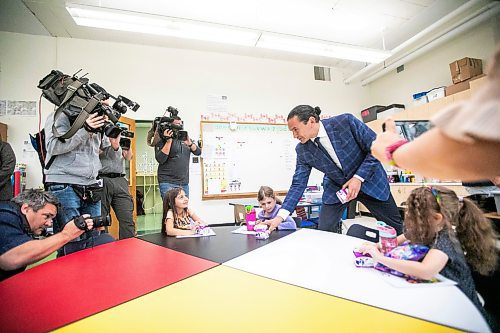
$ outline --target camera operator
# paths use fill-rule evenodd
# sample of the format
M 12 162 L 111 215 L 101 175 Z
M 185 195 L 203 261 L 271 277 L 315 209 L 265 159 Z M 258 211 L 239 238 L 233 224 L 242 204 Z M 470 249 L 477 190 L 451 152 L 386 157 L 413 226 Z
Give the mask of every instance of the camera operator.
M 52 222 L 56 215 L 59 199 L 47 191 L 29 189 L 21 193 L 9 202 L 0 203 L 0 281 L 25 270 L 26 266 L 44 258 L 75 238 L 79 237 L 84 231 L 76 226 L 73 220 L 68 222 L 60 233 L 40 240 L 34 239 L 43 233 L 47 227 L 52 226 Z M 93 220 L 85 217 L 86 228 L 90 230 L 93 226 Z
M 159 164 L 157 172 L 161 197 L 164 198 L 166 192 L 170 189 L 176 187 L 182 187 L 187 196 L 189 196 L 189 162 L 191 153 L 197 156 L 201 155 L 201 149 L 186 135 L 185 140 L 180 140 L 175 133 L 173 128 L 163 130 L 163 133 L 159 133 L 159 141 L 155 147 L 155 158 Z M 172 116 L 172 124 L 182 128 L 183 123 L 180 117 L 176 116 Z M 160 131 L 159 125 L 155 131 Z
M 96 178 L 101 166 L 99 158 L 99 153 L 103 134 L 97 132 L 107 121 L 106 117 L 92 112 L 85 121 L 85 125 L 78 129 L 74 135 L 67 139 L 60 139 L 54 136 L 53 125 L 58 133 L 66 133 L 71 126 L 70 118 L 65 112 L 61 112 L 54 125 L 54 111 L 47 118 L 45 126 L 47 155 L 45 160 L 54 162 L 48 167 L 44 168 L 46 189 L 56 196 L 61 204 L 54 227 L 54 232 L 59 232 L 64 228 L 65 224 L 76 216 L 87 214 L 91 216 L 101 216 L 101 200 L 102 188 L 98 184 Z M 90 247 L 114 241 L 110 235 L 97 230 L 92 230 L 62 247 L 58 252 L 58 257 Z M 102 150 L 112 148 L 107 147 Z
M 130 161 L 133 156 L 131 148 L 125 149 L 120 146 L 121 134 L 116 138 L 112 138 L 104 137 L 102 147 L 111 147 L 111 149 L 102 149 L 99 156 L 102 166 L 98 176 L 103 180 L 103 193 L 101 205 L 101 210 L 102 216 L 107 216 L 110 212 L 110 205 L 113 209 L 119 222 L 119 239 L 131 238 L 135 236 L 135 225 L 133 219 L 133 208 L 134 206 L 132 198 L 129 192 L 129 185 L 128 181 L 125 177 L 123 160 Z
M 13 187 L 11 183 L 11 177 L 15 169 L 16 163 L 16 157 L 14 152 L 12 148 L 9 143 L 3 141 L 0 133 L 0 201 L 7 201 L 13 198 Z

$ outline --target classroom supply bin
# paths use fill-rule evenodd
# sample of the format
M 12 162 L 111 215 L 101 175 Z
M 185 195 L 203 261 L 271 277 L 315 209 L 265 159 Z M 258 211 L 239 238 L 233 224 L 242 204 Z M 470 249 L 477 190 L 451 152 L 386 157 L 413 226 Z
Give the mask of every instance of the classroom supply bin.
M 446 87 L 442 86 L 444 87 L 440 87 L 434 88 L 427 92 L 426 95 L 429 102 L 433 101 L 437 99 L 445 97 L 445 89 Z
M 361 111 L 361 114 L 363 122 L 366 123 L 370 121 L 378 119 L 377 118 L 377 111 L 382 109 L 386 107 L 381 105 L 380 105 L 377 105 L 370 107 Z
M 427 96 L 427 92 L 418 92 L 420 93 L 413 94 L 413 97 L 414 105 L 419 105 L 424 104 L 428 102 Z
M 377 112 L 377 118 L 380 119 L 385 119 L 405 109 L 405 106 L 402 104 L 391 104 L 378 111 Z

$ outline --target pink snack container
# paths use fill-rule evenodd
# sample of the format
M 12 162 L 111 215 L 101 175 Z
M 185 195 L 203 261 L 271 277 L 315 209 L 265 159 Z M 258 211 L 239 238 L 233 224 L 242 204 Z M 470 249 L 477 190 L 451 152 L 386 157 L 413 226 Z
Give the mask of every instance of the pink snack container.
M 256 213 L 254 209 L 251 209 L 253 210 L 249 213 L 247 213 L 245 217 L 247 229 L 249 231 L 253 231 L 256 221 Z
M 377 224 L 377 228 L 379 231 L 379 235 L 382 252 L 385 254 L 397 247 L 397 235 L 396 230 L 392 227 L 381 221 L 377 221 L 376 226 Z
M 253 231 L 255 226 L 256 221 L 247 221 L 246 223 L 247 231 Z

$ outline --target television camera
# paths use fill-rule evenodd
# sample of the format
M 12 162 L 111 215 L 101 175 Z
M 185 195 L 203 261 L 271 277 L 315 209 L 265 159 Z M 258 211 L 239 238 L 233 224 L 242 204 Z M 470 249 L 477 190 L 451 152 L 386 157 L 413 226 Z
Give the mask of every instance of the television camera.
M 136 111 L 140 108 L 139 104 L 121 95 L 116 97 L 109 93 L 103 88 L 95 83 L 89 83 L 89 79 L 83 76 L 79 77 L 76 75 L 79 71 L 72 76 L 67 75 L 57 70 L 52 70 L 50 73 L 39 81 L 38 88 L 42 89 L 42 94 L 45 98 L 58 107 L 54 116 L 56 119 L 62 111 L 68 116 L 72 127 L 65 134 L 55 136 L 65 139 L 71 137 L 77 130 L 83 126 L 89 131 L 94 132 L 103 132 L 107 137 L 115 138 L 122 132 L 122 128 L 115 126 L 122 114 L 126 113 L 128 109 Z M 102 127 L 95 129 L 88 127 L 85 122 L 89 115 L 95 113 L 101 116 L 105 115 L 108 119 Z M 105 102 L 110 98 L 115 100 L 111 107 Z
M 170 106 L 165 111 L 169 112 L 169 116 L 156 117 L 154 121 L 153 127 L 158 130 L 159 135 L 162 139 L 166 139 L 164 135 L 165 130 L 171 130 L 173 134 L 172 133 L 172 138 L 177 139 L 182 141 L 187 140 L 188 136 L 188 132 L 183 130 L 183 125 L 174 123 L 175 120 L 180 119 L 178 116 L 178 112 L 177 108 Z

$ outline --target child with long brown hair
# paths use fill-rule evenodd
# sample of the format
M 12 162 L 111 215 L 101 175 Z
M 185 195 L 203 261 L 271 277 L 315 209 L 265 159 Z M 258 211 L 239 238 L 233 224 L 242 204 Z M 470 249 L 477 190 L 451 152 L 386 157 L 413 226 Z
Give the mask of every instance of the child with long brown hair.
M 168 190 L 164 198 L 163 205 L 162 233 L 169 235 L 167 236 L 190 235 L 195 234 L 198 227 L 205 224 L 188 206 L 189 200 L 181 186 Z
M 421 262 L 397 259 L 386 257 L 381 253 L 376 245 L 365 243 L 359 250 L 364 253 L 368 253 L 377 261 L 390 268 L 411 276 L 428 280 L 439 273 L 444 276 L 457 282 L 458 286 L 478 308 L 484 315 L 485 313 L 480 304 L 472 277 L 470 267 L 482 275 L 490 274 L 495 270 L 497 262 L 496 235 L 489 220 L 484 217 L 482 211 L 471 201 L 465 198 L 461 199 L 452 190 L 439 186 L 415 188 L 407 199 L 407 207 L 404 223 L 404 233 L 398 237 L 398 245 L 408 240 L 414 244 L 420 244 L 429 246 L 430 250 Z

